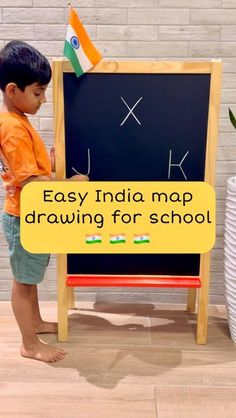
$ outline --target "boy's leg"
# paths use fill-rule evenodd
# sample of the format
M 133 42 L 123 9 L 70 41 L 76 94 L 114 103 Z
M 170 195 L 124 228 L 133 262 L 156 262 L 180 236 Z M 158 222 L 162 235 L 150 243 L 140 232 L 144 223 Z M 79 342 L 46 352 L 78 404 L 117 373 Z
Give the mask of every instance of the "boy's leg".
M 57 333 L 58 331 L 57 323 L 43 321 L 42 317 L 41 316 L 39 307 L 38 296 L 37 285 L 32 285 L 32 306 L 34 318 L 35 330 L 36 333 Z
M 14 278 L 13 282 L 12 297 L 12 306 L 14 314 L 22 335 L 22 339 L 21 356 L 28 357 L 47 362 L 55 362 L 63 359 L 66 353 L 62 350 L 60 350 L 52 346 L 47 345 L 39 340 L 36 334 L 35 329 L 34 316 L 33 311 L 34 289 L 32 285 L 23 284 L 18 282 Z

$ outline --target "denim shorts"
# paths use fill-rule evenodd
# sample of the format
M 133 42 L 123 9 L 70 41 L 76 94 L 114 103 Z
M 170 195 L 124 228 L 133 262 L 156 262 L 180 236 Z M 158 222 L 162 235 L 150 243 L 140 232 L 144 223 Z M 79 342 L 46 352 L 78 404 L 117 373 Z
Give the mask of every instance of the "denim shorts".
M 25 250 L 22 246 L 20 240 L 20 217 L 17 217 L 4 212 L 2 215 L 2 225 L 3 231 L 7 241 L 9 247 L 10 263 L 13 274 L 16 281 L 23 284 L 27 284 L 31 285 L 40 283 L 43 279 L 45 274 L 46 268 L 49 262 L 49 254 L 37 254 L 31 253 Z

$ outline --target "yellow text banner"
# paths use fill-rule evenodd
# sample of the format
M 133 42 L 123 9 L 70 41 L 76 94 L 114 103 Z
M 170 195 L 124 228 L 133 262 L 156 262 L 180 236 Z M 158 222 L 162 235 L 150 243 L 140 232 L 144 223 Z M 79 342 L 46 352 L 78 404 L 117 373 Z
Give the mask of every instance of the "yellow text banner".
M 21 192 L 21 242 L 25 249 L 34 253 L 186 253 L 206 253 L 213 247 L 215 239 L 215 192 L 209 184 L 202 182 L 75 182 L 65 181 L 39 182 L 35 181 L 27 184 Z

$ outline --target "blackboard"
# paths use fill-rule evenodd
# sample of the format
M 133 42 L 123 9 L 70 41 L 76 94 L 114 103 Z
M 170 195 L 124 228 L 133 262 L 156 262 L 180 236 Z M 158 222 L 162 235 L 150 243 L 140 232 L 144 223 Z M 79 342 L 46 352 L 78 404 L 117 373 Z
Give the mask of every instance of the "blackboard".
M 92 181 L 203 181 L 205 177 L 205 170 L 211 74 L 126 74 L 120 73 L 112 74 L 88 73 L 77 79 L 74 73 L 63 73 L 64 95 L 65 150 L 66 166 L 66 177 L 74 175 L 72 167 L 85 174 L 88 169 L 88 148 L 90 152 L 91 168 L 89 177 Z M 135 254 L 68 254 L 67 269 L 68 274 L 96 274 L 133 275 L 137 274 L 191 276 L 199 275 L 200 261 L 200 254 L 181 255 Z

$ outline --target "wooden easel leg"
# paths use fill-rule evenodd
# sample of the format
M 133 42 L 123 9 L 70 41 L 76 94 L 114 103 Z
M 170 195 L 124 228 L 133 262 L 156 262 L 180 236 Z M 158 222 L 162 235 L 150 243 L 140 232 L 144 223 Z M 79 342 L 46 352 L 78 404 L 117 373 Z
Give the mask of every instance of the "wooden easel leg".
M 72 287 L 68 287 L 68 309 L 75 309 L 75 301 L 74 288 Z
M 191 313 L 194 313 L 196 308 L 196 301 L 197 289 L 195 288 L 192 288 L 188 289 L 187 308 L 187 311 Z
M 197 324 L 197 344 L 206 344 L 207 335 L 208 309 L 207 303 L 206 300 L 207 295 L 206 294 L 206 289 L 201 288 L 199 291 L 198 305 Z
M 67 288 L 65 285 L 64 289 L 58 290 L 58 341 L 63 342 L 68 341 L 68 316 L 67 307 L 68 299 Z
M 58 341 L 63 342 L 68 341 L 68 289 L 66 285 L 66 272 L 67 270 L 66 255 L 58 255 L 58 267 L 57 271 L 58 281 Z
M 206 344 L 207 339 L 208 317 L 208 296 L 209 286 L 210 264 L 210 253 L 202 254 L 201 261 L 200 274 L 202 286 L 199 290 L 198 299 L 197 327 L 197 344 Z

